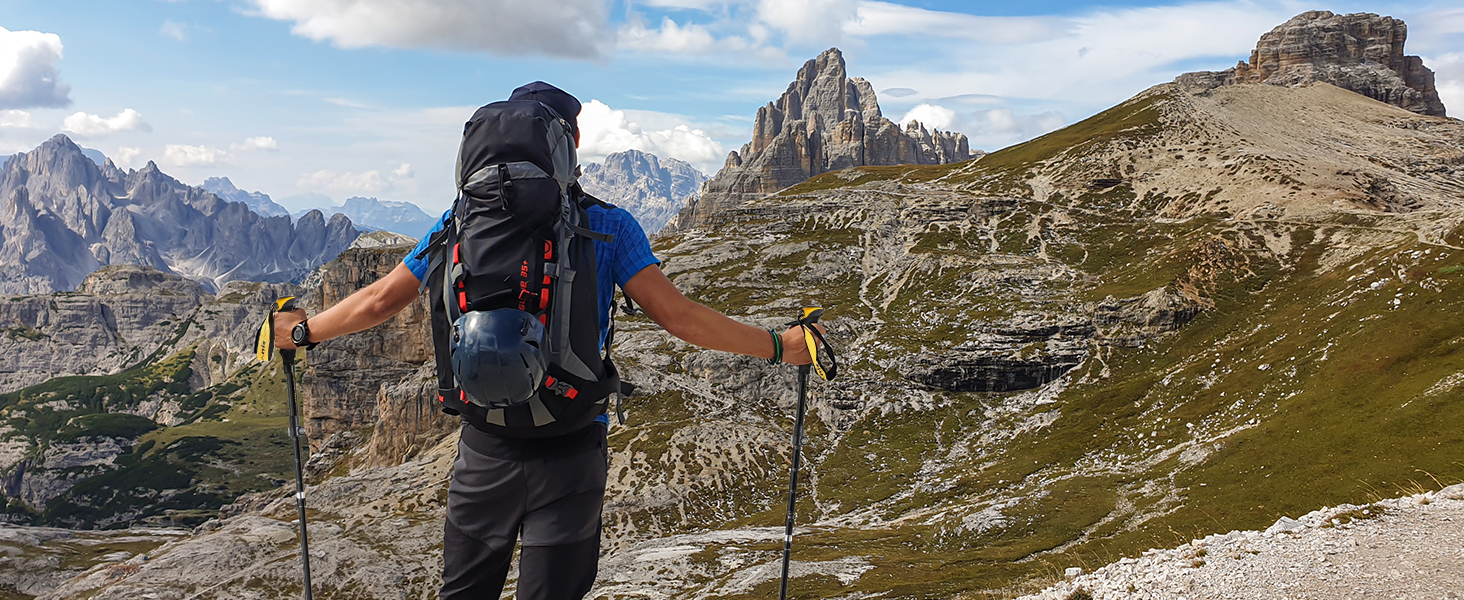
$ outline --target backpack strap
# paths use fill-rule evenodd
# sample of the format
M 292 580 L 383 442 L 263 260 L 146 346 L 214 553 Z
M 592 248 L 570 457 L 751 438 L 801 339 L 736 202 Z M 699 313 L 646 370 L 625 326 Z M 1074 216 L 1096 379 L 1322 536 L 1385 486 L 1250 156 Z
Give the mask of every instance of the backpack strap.
M 426 289 L 433 274 L 442 265 L 446 254 L 443 250 L 447 236 L 448 225 L 444 224 L 443 228 L 434 233 L 429 239 L 425 248 L 414 257 L 419 261 L 429 256 L 431 257 L 428 267 L 419 285 L 418 294 L 421 295 Z

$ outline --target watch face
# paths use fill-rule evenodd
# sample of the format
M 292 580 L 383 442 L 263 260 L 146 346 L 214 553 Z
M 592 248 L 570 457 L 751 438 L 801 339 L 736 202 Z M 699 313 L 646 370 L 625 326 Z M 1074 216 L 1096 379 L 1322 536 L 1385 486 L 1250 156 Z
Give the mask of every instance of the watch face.
M 292 331 L 292 342 L 297 346 L 302 346 L 308 343 L 308 330 L 303 321 L 294 327 Z

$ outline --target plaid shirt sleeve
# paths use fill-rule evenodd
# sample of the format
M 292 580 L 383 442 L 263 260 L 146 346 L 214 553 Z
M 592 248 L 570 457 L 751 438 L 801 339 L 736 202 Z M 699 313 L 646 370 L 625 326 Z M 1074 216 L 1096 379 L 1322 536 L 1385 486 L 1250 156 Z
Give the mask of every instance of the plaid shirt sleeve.
M 617 208 L 609 212 L 619 222 L 614 229 L 616 238 L 613 243 L 613 267 L 612 276 L 615 284 L 622 287 L 636 274 L 646 267 L 662 262 L 653 255 L 647 235 L 636 219 L 625 210 Z

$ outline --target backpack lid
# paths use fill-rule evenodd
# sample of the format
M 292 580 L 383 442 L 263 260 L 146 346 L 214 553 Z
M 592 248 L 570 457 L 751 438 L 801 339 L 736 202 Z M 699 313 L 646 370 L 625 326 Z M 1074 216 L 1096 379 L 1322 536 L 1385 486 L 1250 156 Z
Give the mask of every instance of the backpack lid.
M 574 181 L 577 162 L 575 143 L 569 129 L 571 125 L 547 104 L 533 100 L 508 100 L 491 103 L 478 109 L 466 124 L 458 157 L 455 183 L 460 191 L 475 174 L 487 166 L 529 163 L 564 186 Z

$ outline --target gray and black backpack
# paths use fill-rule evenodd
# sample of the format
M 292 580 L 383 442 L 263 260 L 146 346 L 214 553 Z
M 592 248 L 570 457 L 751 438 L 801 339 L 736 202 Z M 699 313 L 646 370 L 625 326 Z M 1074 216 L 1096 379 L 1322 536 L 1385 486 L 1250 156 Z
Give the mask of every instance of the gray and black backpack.
M 600 352 L 595 240 L 610 242 L 612 236 L 589 230 L 587 207 L 603 203 L 582 191 L 577 181 L 578 165 L 571 125 L 547 105 L 534 100 L 512 100 L 483 105 L 466 124 L 456 170 L 458 195 L 444 228 L 432 237 L 420 257 L 431 261 L 423 286 L 428 287 L 441 408 L 485 432 L 508 437 L 535 438 L 563 435 L 584 427 L 606 412 L 608 396 L 621 391 L 620 379 L 608 355 Z

